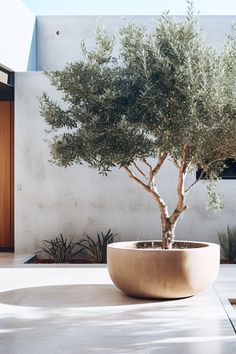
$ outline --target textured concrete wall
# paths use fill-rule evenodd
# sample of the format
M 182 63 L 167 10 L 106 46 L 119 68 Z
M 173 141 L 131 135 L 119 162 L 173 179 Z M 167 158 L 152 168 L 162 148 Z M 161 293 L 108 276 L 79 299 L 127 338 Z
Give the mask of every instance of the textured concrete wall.
M 17 73 L 16 81 L 15 152 L 15 181 L 16 185 L 15 228 L 16 252 L 33 252 L 41 240 L 55 236 L 61 232 L 66 236 L 79 235 L 86 233 L 92 234 L 109 228 L 120 233 L 121 239 L 133 239 L 156 238 L 160 236 L 160 228 L 159 213 L 154 201 L 150 197 L 142 188 L 129 179 L 123 171 L 116 169 L 107 177 L 100 176 L 97 171 L 85 166 L 75 166 L 64 169 L 50 164 L 48 146 L 44 139 L 48 138 L 45 132 L 46 125 L 39 114 L 38 96 L 46 89 L 54 98 L 58 95 L 53 88 L 49 86 L 47 79 L 40 73 Z M 226 224 L 234 225 L 236 210 L 235 204 L 236 192 L 236 181 L 225 181 L 220 181 L 218 189 L 222 195 L 226 207 L 221 212 L 205 211 L 206 203 L 205 182 L 201 182 L 189 197 L 189 209 L 180 221 L 176 230 L 177 237 L 183 239 L 207 240 L 217 241 L 216 232 L 225 228 Z M 168 162 L 160 175 L 160 191 L 172 209 L 176 200 L 175 183 L 177 175 L 175 170 Z
M 61 232 L 66 236 L 79 236 L 85 233 L 91 234 L 110 228 L 115 232 L 119 232 L 121 240 L 135 239 L 156 238 L 160 237 L 160 216 L 154 201 L 141 188 L 128 178 L 123 171 L 116 169 L 107 177 L 100 176 L 97 171 L 85 166 L 75 166 L 64 169 L 50 164 L 48 146 L 44 139 L 48 137 L 45 131 L 46 126 L 39 114 L 39 106 L 37 97 L 45 90 L 54 98 L 58 98 L 58 92 L 52 87 L 42 73 L 16 73 L 15 132 L 15 181 L 16 187 L 15 226 L 16 252 L 34 252 L 41 240 L 56 236 Z M 38 19 L 39 25 L 38 37 L 39 43 L 38 58 L 39 68 L 55 69 L 64 66 L 65 62 L 76 59 L 79 54 L 79 42 L 84 37 L 93 46 L 93 31 L 96 22 L 95 18 L 67 17 L 42 17 Z M 179 223 L 176 230 L 177 238 L 186 239 L 217 241 L 217 231 L 224 230 L 227 224 L 234 225 L 235 221 L 236 207 L 234 202 L 236 197 L 236 180 L 226 181 L 220 181 L 218 189 L 222 195 L 225 206 L 222 212 L 206 211 L 206 183 L 202 181 L 189 197 L 188 203 L 190 208 Z M 215 42 L 218 48 L 222 46 L 224 37 L 232 22 L 232 17 L 209 17 L 204 19 L 209 30 L 207 37 L 209 42 Z M 172 209 L 176 200 L 175 182 L 177 173 L 169 162 L 160 174 L 160 191 Z M 102 20 L 114 29 L 122 20 L 116 17 L 108 17 Z M 54 32 L 58 30 L 62 31 L 58 37 Z M 150 22 L 152 18 L 145 18 L 146 23 Z M 144 22 L 144 17 L 136 19 Z
M 119 27 L 125 24 L 125 20 L 120 16 L 103 16 L 99 17 L 93 16 L 37 16 L 37 70 L 53 70 L 63 68 L 67 62 L 76 61 L 81 54 L 80 43 L 83 38 L 91 49 L 94 44 L 94 35 L 97 23 L 106 26 L 110 33 L 116 33 Z M 200 25 L 203 30 L 203 34 L 207 42 L 218 49 L 222 48 L 227 34 L 230 32 L 232 24 L 236 22 L 236 16 L 200 16 Z M 140 25 L 144 25 L 152 30 L 154 22 L 154 17 L 150 16 L 127 16 L 126 19 L 131 20 Z M 55 34 L 59 31 L 59 35 Z
M 36 19 L 34 14 L 29 10 L 21 0 L 1 0 L 0 3 L 0 65 L 3 65 L 14 71 L 36 70 L 36 27 L 35 23 Z

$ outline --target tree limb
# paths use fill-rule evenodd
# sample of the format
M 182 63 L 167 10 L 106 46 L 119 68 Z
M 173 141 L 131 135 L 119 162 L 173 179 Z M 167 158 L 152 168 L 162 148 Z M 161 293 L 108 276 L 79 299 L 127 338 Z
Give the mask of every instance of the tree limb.
M 168 210 L 166 205 L 164 201 L 159 194 L 157 190 L 156 186 L 153 185 L 151 186 L 147 184 L 147 185 L 133 174 L 133 173 L 129 168 L 128 166 L 123 166 L 123 167 L 126 171 L 129 177 L 133 179 L 140 185 L 148 192 L 153 196 L 158 205 L 161 212 L 162 219 L 163 218 L 168 218 L 169 216 Z
M 161 155 L 160 155 L 157 163 L 155 167 L 153 168 L 152 173 L 153 177 L 157 174 L 165 160 L 167 156 L 167 154 L 163 154 Z
M 139 173 L 147 179 L 148 179 L 148 178 L 145 173 L 140 169 L 142 168 L 139 168 L 139 167 L 134 160 L 132 163 L 136 169 L 137 169 Z
M 167 154 L 162 154 L 164 155 L 160 155 L 156 164 L 154 168 L 150 168 L 148 184 L 150 187 L 154 182 L 154 178 L 160 169 L 164 162 L 167 156 Z
M 192 188 L 199 182 L 203 175 L 205 171 L 206 170 L 202 170 L 201 174 L 200 175 L 191 185 L 186 188 L 185 192 L 186 196 Z
M 179 170 L 181 167 L 178 163 L 179 162 L 175 159 L 173 158 L 171 159 L 176 168 Z
M 153 167 L 152 166 L 145 158 L 141 160 L 144 161 L 142 162 L 148 166 L 151 171 Z
M 186 187 L 185 193 L 188 194 L 191 189 L 199 182 L 206 171 L 208 166 L 209 166 L 218 161 L 222 161 L 226 159 L 226 157 L 222 158 L 216 159 L 212 161 L 208 164 L 207 164 L 205 168 L 202 169 L 201 173 L 197 179 L 189 186 L 188 187 L 187 189 Z
M 177 161 L 173 159 L 174 164 L 177 164 L 178 172 L 178 177 L 177 190 L 178 200 L 176 208 L 172 214 L 170 218 L 171 224 L 175 224 L 179 216 L 187 209 L 187 205 L 185 203 L 185 198 L 186 196 L 185 191 L 185 187 L 184 185 L 185 179 L 189 165 L 187 161 L 187 151 L 188 147 L 185 143 L 185 146 L 183 150 L 183 155 L 181 165 L 179 165 Z
M 147 185 L 141 180 L 133 174 L 133 172 L 129 169 L 127 165 L 122 167 L 126 170 L 126 171 L 130 178 L 134 179 L 137 183 L 141 185 L 143 188 L 149 192 L 150 192 L 150 187 Z
M 180 215 L 187 209 L 187 205 L 185 203 L 185 199 L 184 182 L 186 174 L 186 173 L 182 171 L 182 168 L 179 172 L 177 188 L 178 200 L 176 208 L 172 214 L 170 218 L 171 224 L 173 224 L 174 225 Z

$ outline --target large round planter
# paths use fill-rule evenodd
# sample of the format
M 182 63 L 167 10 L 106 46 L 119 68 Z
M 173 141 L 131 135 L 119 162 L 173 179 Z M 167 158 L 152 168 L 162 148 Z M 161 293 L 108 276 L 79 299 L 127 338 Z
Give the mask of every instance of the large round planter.
M 138 242 L 119 242 L 108 245 L 107 256 L 107 261 L 109 273 L 112 280 L 117 287 L 125 293 L 134 297 L 149 298 L 170 299 L 188 297 L 196 294 L 207 288 L 216 278 L 219 270 L 220 258 L 220 250 L 219 245 L 211 243 L 200 242 L 174 241 L 180 244 L 184 242 L 189 248 L 166 250 L 158 248 L 136 248 L 141 244 L 151 242 L 149 241 L 142 241 Z

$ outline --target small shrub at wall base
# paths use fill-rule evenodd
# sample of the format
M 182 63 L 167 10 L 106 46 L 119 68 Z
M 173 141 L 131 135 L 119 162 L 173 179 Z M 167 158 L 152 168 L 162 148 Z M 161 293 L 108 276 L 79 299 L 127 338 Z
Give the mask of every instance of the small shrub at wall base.
M 46 253 L 52 259 L 57 263 L 63 263 L 68 262 L 77 255 L 81 253 L 81 249 L 79 249 L 78 244 L 78 242 L 73 242 L 73 238 L 69 241 L 66 237 L 65 239 L 61 233 L 60 236 L 50 240 L 45 240 L 43 241 L 41 246 L 40 247 L 40 251 L 36 253 Z
M 48 261 L 52 261 L 56 263 L 71 263 L 69 262 L 78 263 L 106 263 L 107 259 L 107 245 L 114 242 L 115 237 L 118 235 L 111 232 L 111 228 L 106 232 L 97 233 L 96 237 L 87 236 L 76 242 L 73 241 L 73 237 L 70 241 L 61 234 L 60 236 L 50 240 L 44 240 L 40 247 L 40 251 L 36 252 L 36 254 L 46 254 L 49 256 L 49 260 L 44 259 L 37 259 L 36 263 L 44 263 Z
M 106 263 L 107 261 L 107 245 L 111 243 L 113 243 L 115 238 L 118 234 L 113 234 L 110 228 L 107 233 L 97 233 L 97 237 L 96 239 L 91 237 L 87 235 L 86 236 L 85 238 L 79 241 L 79 244 L 82 250 L 82 253 L 87 260 L 91 262 L 98 263 Z
M 230 263 L 236 261 L 236 227 L 231 227 L 227 226 L 227 231 L 225 232 L 219 232 L 218 235 L 220 245 L 221 249 L 221 253 L 224 258 L 222 259 Z

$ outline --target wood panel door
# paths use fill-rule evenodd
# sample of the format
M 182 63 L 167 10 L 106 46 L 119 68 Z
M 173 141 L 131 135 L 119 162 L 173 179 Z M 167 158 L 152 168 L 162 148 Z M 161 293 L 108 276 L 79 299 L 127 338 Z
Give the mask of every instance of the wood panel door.
M 13 143 L 14 131 L 13 102 L 11 101 L 0 101 L 0 251 L 13 251 L 14 247 L 14 204 L 13 206 L 14 198 L 14 183 L 13 178 L 14 174 L 13 169 L 14 165 L 13 161 Z

